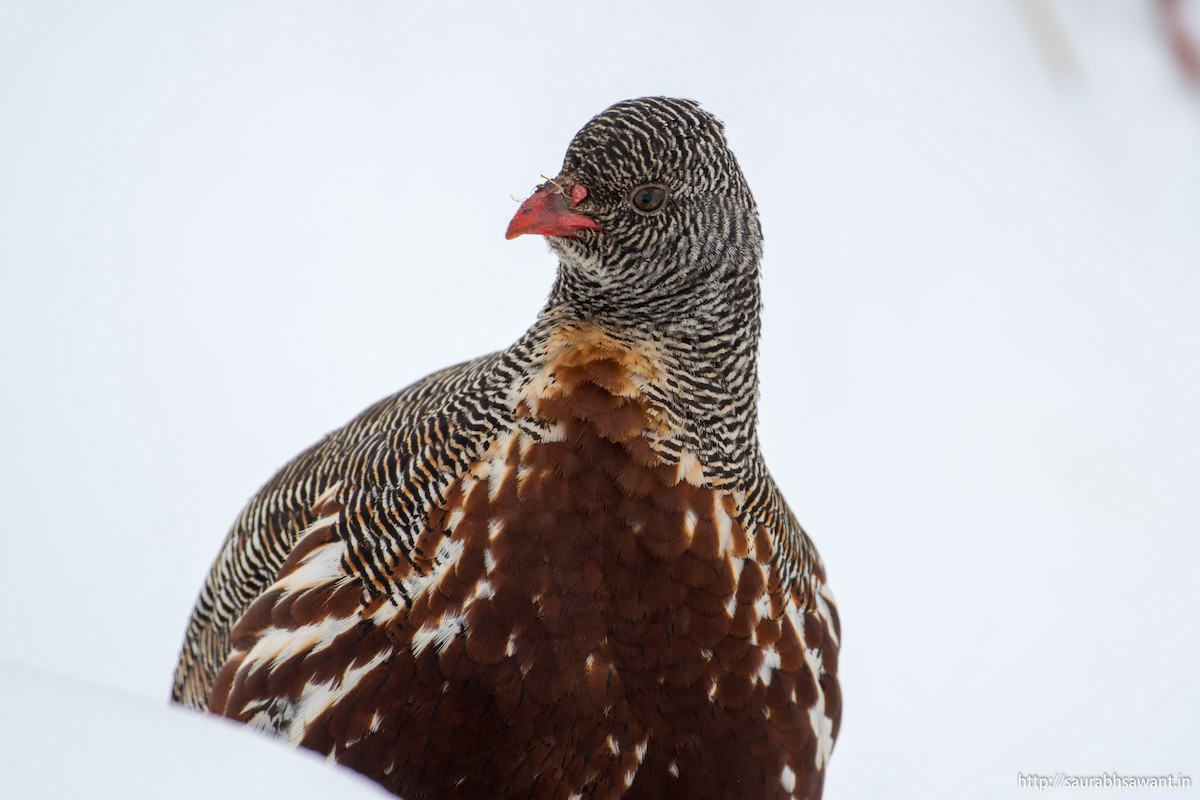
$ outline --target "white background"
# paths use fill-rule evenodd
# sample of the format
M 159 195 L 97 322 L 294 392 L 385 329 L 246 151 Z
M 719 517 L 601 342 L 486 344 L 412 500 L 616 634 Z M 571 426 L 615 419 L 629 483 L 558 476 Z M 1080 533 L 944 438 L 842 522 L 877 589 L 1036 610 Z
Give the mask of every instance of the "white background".
M 804 3 L 732 11 L 731 3 L 504 4 L 63 2 L 4 0 L 0 5 L 1 480 L 5 534 L 0 581 L 0 655 L 10 682 L 31 683 L 17 664 L 158 702 L 165 699 L 176 650 L 197 588 L 240 506 L 286 459 L 363 408 L 436 368 L 506 346 L 531 323 L 551 284 L 554 263 L 540 238 L 503 239 L 506 222 L 542 174 L 554 175 L 572 133 L 612 101 L 648 93 L 694 97 L 721 118 L 760 204 L 767 241 L 761 420 L 768 463 L 825 558 L 843 619 L 844 722 L 827 781 L 827 797 L 1031 797 L 1017 773 L 1187 774 L 1200 786 L 1197 612 L 1200 608 L 1200 97 L 1171 62 L 1149 1 L 1053 1 L 1079 69 L 1056 68 L 1022 13 L 1030 0 Z M 0 774 L 14 774 L 27 726 L 40 723 L 101 748 L 93 730 L 60 711 L 19 723 L 0 715 Z M 1143 791 L 1059 792 L 1047 796 L 1146 797 Z M 111 724 L 140 727 L 149 717 L 134 713 Z M 79 717 L 113 713 L 79 701 Z

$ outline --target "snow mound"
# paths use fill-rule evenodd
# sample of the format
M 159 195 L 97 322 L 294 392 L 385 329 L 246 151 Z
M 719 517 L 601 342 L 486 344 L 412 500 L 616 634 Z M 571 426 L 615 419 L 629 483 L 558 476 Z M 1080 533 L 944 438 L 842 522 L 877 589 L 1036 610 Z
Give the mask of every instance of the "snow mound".
M 149 701 L 0 662 L 0 708 L 4 709 L 0 735 L 0 772 L 6 798 L 70 798 L 95 797 L 151 798 L 171 797 L 177 800 L 276 796 L 297 800 L 312 799 L 390 797 L 375 784 L 310 752 L 296 749 L 227 720 Z

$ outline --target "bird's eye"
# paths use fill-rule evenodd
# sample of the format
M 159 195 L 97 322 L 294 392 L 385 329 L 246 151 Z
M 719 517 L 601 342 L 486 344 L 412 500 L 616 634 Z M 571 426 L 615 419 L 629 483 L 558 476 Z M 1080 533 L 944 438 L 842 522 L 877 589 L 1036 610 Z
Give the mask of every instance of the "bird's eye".
M 666 200 L 667 192 L 662 186 L 648 184 L 635 188 L 630 197 L 630 201 L 637 210 L 646 213 L 651 213 L 661 208 Z

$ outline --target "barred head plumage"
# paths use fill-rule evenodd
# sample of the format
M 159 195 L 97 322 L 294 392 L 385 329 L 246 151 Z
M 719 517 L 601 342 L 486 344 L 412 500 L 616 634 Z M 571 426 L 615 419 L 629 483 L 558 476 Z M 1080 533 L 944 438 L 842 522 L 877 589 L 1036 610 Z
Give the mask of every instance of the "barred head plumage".
M 694 311 L 732 293 L 755 306 L 762 235 L 755 202 L 737 162 L 727 144 L 722 123 L 691 100 L 649 97 L 618 102 L 589 121 L 573 138 L 554 186 L 571 197 L 573 210 L 595 221 L 601 230 L 581 228 L 566 236 L 550 236 L 549 244 L 562 261 L 555 296 L 589 312 L 615 312 L 667 318 Z

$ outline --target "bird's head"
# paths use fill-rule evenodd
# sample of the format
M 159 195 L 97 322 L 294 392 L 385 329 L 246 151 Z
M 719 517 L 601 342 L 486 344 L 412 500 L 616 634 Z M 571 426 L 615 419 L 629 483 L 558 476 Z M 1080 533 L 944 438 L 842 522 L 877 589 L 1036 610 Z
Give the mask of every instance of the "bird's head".
M 508 239 L 527 233 L 545 235 L 561 262 L 556 292 L 589 313 L 633 307 L 670 313 L 686 312 L 703 295 L 737 290 L 749 281 L 757 285 L 761 232 L 755 202 L 726 140 L 721 122 L 690 100 L 651 97 L 618 102 L 588 122 L 572 139 L 559 174 L 540 186 L 516 213 L 508 228 Z

